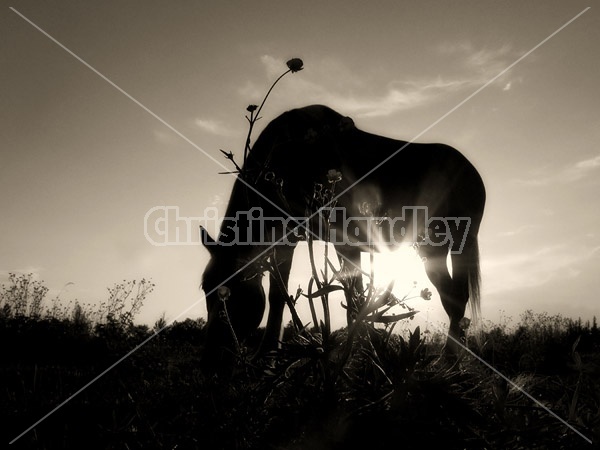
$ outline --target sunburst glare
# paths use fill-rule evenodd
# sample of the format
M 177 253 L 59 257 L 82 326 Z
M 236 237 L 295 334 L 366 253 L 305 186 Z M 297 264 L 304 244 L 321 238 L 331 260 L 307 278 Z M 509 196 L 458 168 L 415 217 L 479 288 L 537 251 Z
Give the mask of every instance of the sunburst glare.
M 423 262 L 414 249 L 409 244 L 399 246 L 394 250 L 384 249 L 373 254 L 373 270 L 375 285 L 377 287 L 382 287 L 387 285 L 394 279 L 394 293 L 398 296 L 404 296 L 416 285 L 421 288 L 430 286 L 431 284 L 426 275 Z M 370 253 L 362 253 L 361 263 L 363 270 L 367 273 L 371 272 Z M 368 284 L 368 278 L 365 274 L 364 282 Z

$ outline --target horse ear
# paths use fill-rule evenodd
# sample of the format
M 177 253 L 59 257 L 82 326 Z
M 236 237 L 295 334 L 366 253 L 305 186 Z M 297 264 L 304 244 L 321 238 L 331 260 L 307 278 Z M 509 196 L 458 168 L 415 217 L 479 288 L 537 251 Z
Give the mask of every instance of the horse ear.
M 200 238 L 202 243 L 206 249 L 210 252 L 211 256 L 215 253 L 217 242 L 210 236 L 208 232 L 204 227 L 200 226 Z

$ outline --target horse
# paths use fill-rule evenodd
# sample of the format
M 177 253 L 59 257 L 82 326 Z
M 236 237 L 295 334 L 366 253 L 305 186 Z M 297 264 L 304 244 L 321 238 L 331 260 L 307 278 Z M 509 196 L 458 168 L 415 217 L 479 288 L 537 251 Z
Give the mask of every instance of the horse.
M 208 314 L 205 351 L 213 360 L 222 358 L 225 351 L 257 331 L 267 304 L 261 278 L 268 265 L 276 270 L 269 270 L 269 312 L 261 346 L 266 351 L 278 348 L 282 317 L 288 297 L 287 286 L 295 247 L 302 234 L 297 232 L 307 223 L 290 219 L 314 216 L 315 190 L 325 191 L 335 183 L 335 195 L 330 194 L 336 213 L 343 212 L 347 218 L 363 218 L 366 213 L 391 219 L 402 218 L 403 227 L 390 227 L 384 240 L 390 247 L 399 244 L 409 236 L 429 236 L 427 245 L 419 245 L 427 276 L 438 292 L 450 322 L 446 349 L 455 354 L 464 335 L 463 319 L 469 299 L 473 316 L 478 313 L 480 300 L 480 280 L 478 235 L 486 198 L 484 184 L 478 171 L 458 150 L 443 144 L 410 143 L 369 133 L 356 127 L 352 119 L 320 104 L 286 111 L 267 125 L 251 148 L 235 182 L 217 240 L 201 228 L 201 238 L 211 257 L 202 275 L 202 287 L 205 291 Z M 322 233 L 314 238 L 349 235 L 355 239 L 334 239 L 333 245 L 347 276 L 362 289 L 362 275 L 359 269 L 365 230 L 346 220 L 335 220 L 327 236 Z M 427 223 L 420 212 L 425 212 L 430 219 Z M 446 259 L 450 252 L 451 274 Z M 347 309 L 351 309 L 351 298 L 347 297 Z M 285 224 L 285 231 L 278 230 L 278 224 Z M 348 234 L 349 223 L 353 228 Z

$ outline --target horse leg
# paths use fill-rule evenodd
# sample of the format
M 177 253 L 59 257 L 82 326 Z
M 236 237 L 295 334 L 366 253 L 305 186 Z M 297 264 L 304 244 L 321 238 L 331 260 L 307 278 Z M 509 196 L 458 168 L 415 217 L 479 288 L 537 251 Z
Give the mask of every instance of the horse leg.
M 447 249 L 444 249 L 444 253 L 428 256 L 425 262 L 425 269 L 429 279 L 437 290 L 440 296 L 442 304 L 449 318 L 450 323 L 449 328 L 448 337 L 445 348 L 446 352 L 456 355 L 459 351 L 464 340 L 464 333 L 460 326 L 460 321 L 463 317 L 468 299 L 468 278 L 467 281 L 467 290 L 465 291 L 463 285 L 463 278 L 461 274 L 455 278 L 451 277 L 448 268 L 446 259 Z M 453 276 L 455 269 L 453 264 Z
M 462 310 L 463 316 L 467 302 L 471 303 L 471 320 L 476 322 L 479 316 L 480 288 L 479 251 L 476 237 L 468 236 L 463 248 L 456 248 L 451 256 L 452 270 L 452 278 L 454 285 L 454 300 Z M 466 327 L 459 327 L 460 331 L 459 336 L 465 342 L 465 334 L 464 329 Z
M 361 305 L 361 301 L 364 294 L 364 291 L 361 268 L 361 250 L 357 247 L 346 247 L 338 246 L 336 250 L 340 262 L 342 277 L 346 280 L 344 292 L 347 306 L 346 310 L 347 318 L 347 324 L 351 325 L 355 320 Z
M 281 336 L 283 314 L 288 296 L 288 292 L 287 288 L 292 262 L 295 245 L 282 245 L 276 247 L 273 252 L 271 259 L 273 269 L 270 274 L 269 291 L 269 310 L 266 328 L 262 340 L 260 351 L 262 353 L 278 349 Z

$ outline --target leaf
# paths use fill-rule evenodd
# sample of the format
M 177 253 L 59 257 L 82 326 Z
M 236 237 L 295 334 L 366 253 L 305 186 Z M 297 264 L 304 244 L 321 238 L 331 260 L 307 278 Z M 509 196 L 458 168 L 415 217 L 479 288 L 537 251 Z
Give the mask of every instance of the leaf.
M 392 291 L 394 283 L 393 279 L 383 293 L 380 295 L 370 304 L 367 307 L 366 313 L 370 313 L 388 304 L 390 297 L 394 298 L 391 291 Z
M 312 296 L 312 289 L 314 282 L 315 282 L 314 277 L 311 277 L 309 281 L 308 288 L 308 294 L 310 295 L 306 297 L 309 298 L 313 298 L 309 296 Z M 301 295 L 304 295 L 302 292 Z
M 330 267 L 333 273 L 336 273 L 340 271 L 340 269 L 336 268 L 336 267 L 331 259 L 328 254 L 325 260 L 328 267 Z M 340 264 L 338 261 L 338 265 Z
M 385 290 L 381 295 L 376 301 L 373 306 L 377 305 L 377 309 L 378 308 L 385 305 L 389 303 L 389 299 L 392 294 L 393 287 L 396 280 L 392 280 L 389 284 Z
M 327 257 L 326 261 L 328 266 L 330 267 L 334 276 L 338 276 L 336 275 L 342 271 L 337 269 L 336 268 L 333 264 L 329 257 Z
M 421 327 L 417 326 L 413 333 L 410 334 L 409 343 L 409 349 L 412 353 L 416 350 L 420 343 L 420 328 Z
M 405 319 L 412 317 L 418 313 L 418 311 L 412 311 L 407 313 L 396 315 L 386 316 L 382 314 L 372 314 L 366 317 L 365 316 L 365 321 L 388 324 L 396 322 L 400 320 Z
M 579 335 L 576 340 L 572 346 L 572 353 L 575 353 L 576 351 L 576 349 L 580 341 L 581 335 Z
M 309 298 L 313 298 L 328 294 L 335 291 L 342 290 L 343 290 L 343 287 L 338 285 L 328 285 L 314 292 L 307 295 L 306 294 L 302 294 L 304 297 Z

